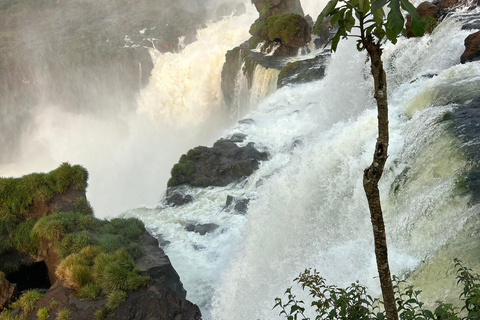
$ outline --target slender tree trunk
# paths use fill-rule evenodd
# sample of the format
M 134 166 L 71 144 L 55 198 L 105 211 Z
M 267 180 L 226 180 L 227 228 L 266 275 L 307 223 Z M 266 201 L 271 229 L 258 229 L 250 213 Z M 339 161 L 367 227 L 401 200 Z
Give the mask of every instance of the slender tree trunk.
M 378 270 L 386 314 L 387 320 L 398 320 L 393 288 L 391 276 L 388 261 L 388 257 L 385 228 L 384 224 L 379 192 L 378 183 L 383 173 L 384 168 L 388 155 L 389 134 L 388 121 L 388 109 L 386 76 L 381 58 L 382 51 L 380 44 L 376 44 L 370 34 L 362 39 L 371 61 L 371 70 L 374 80 L 375 98 L 377 102 L 378 120 L 378 135 L 372 164 L 364 170 L 363 184 L 369 206 L 374 236 L 375 252 Z

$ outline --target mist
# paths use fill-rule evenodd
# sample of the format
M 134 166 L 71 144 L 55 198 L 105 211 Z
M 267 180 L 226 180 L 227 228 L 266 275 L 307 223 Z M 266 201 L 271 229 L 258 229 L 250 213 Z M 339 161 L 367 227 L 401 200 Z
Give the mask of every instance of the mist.
M 2 51 L 7 53 L 1 61 L 0 135 L 2 150 L 0 157 L 0 177 L 16 177 L 33 172 L 47 172 L 66 162 L 83 165 L 90 173 L 87 195 L 98 217 L 105 218 L 117 216 L 128 209 L 141 206 L 154 206 L 161 198 L 170 175 L 170 169 L 182 154 L 195 146 L 212 144 L 230 124 L 221 103 L 220 74 L 225 52 L 248 38 L 248 28 L 256 17 L 253 7 L 248 1 L 249 13 L 240 17 L 229 17 L 219 20 L 225 11 L 227 1 L 179 2 L 172 4 L 165 1 L 127 1 L 122 4 L 105 1 L 61 1 L 23 2 L 13 0 L 0 6 L 2 21 L 0 34 L 4 40 Z M 230 30 L 219 44 L 212 41 L 210 32 L 224 32 L 217 29 Z M 204 72 L 206 65 L 210 65 L 208 72 Z

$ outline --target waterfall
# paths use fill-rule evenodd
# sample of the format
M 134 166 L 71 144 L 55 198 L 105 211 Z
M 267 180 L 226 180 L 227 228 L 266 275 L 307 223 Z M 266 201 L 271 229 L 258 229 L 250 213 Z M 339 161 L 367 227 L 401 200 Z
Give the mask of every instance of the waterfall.
M 18 176 L 37 171 L 45 172 L 54 169 L 62 162 L 79 163 L 86 167 L 90 174 L 87 196 L 99 218 L 114 217 L 127 210 L 146 204 L 157 203 L 169 177 L 169 170 L 185 150 L 200 144 L 211 144 L 229 124 L 229 119 L 221 107 L 220 74 L 227 50 L 248 39 L 248 30 L 258 12 L 250 5 L 246 14 L 236 17 L 227 17 L 215 22 L 208 22 L 203 30 L 198 30 L 197 41 L 187 46 L 181 52 L 161 54 L 152 49 L 154 68 L 148 86 L 140 92 L 136 109 L 122 107 L 122 101 L 118 101 L 116 110 L 104 110 L 100 102 L 90 110 L 71 111 L 64 107 L 46 101 L 29 110 L 30 121 L 18 129 L 15 134 L 20 136 L 17 154 L 11 162 L 0 164 L 0 176 Z
M 276 69 L 272 68 L 266 68 L 260 65 L 256 66 L 253 78 L 253 82 L 251 91 L 250 96 L 250 105 L 255 107 L 270 94 L 276 90 L 277 86 L 277 81 L 280 71 Z
M 269 152 L 270 157 L 248 180 L 224 187 L 196 188 L 185 187 L 183 192 L 192 196 L 195 201 L 175 208 L 162 205 L 133 209 L 127 215 L 141 218 L 152 233 L 169 242 L 164 248 L 179 273 L 191 300 L 201 307 L 205 319 L 275 319 L 279 311 L 271 310 L 275 297 L 281 297 L 297 275 L 306 268 L 315 268 L 331 283 L 344 286 L 357 280 L 369 287 L 371 295 L 378 295 L 379 291 L 370 220 L 362 184 L 362 172 L 370 163 L 376 137 L 376 113 L 372 84 L 365 55 L 356 51 L 354 40 L 341 40 L 337 53 L 333 54 L 324 79 L 310 83 L 283 87 L 267 97 L 246 116 L 252 120 L 236 124 L 223 137 L 241 133 L 248 137 L 242 144 L 254 142 L 260 150 Z M 438 26 L 434 33 L 418 39 L 400 39 L 396 45 L 386 45 L 384 55 L 389 87 L 391 143 L 389 159 L 380 186 L 384 206 L 392 273 L 401 276 L 416 271 L 419 283 L 426 283 L 429 275 L 420 271 L 451 243 L 466 238 L 479 207 L 471 204 L 470 194 L 457 191 L 458 182 L 471 165 L 465 158 L 463 142 L 448 130 L 449 123 L 442 120 L 445 115 L 475 97 L 480 86 L 480 66 L 478 62 L 465 65 L 458 64 L 464 38 L 469 34 L 453 16 Z M 228 195 L 250 200 L 247 215 L 240 215 L 224 204 Z M 216 223 L 220 228 L 203 236 L 184 230 L 190 223 Z M 479 266 L 478 256 L 457 250 L 454 254 Z M 432 292 L 444 290 L 431 286 L 425 296 L 436 297 Z M 435 274 L 440 283 L 448 283 L 447 279 Z M 260 85 L 255 83 L 254 90 L 261 91 Z

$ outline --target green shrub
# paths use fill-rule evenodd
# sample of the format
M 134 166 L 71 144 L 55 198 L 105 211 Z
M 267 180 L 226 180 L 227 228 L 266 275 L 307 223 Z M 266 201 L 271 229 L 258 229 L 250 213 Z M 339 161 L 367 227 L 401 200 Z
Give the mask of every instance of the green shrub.
M 128 253 L 133 259 L 136 259 L 140 257 L 144 254 L 144 251 L 142 247 L 138 244 L 134 242 L 133 242 L 129 244 L 125 249 Z
M 110 219 L 110 223 L 113 227 L 115 231 L 112 233 L 120 235 L 128 239 L 133 240 L 140 240 L 142 237 L 145 230 L 144 223 L 140 220 L 136 218 L 131 218 L 123 219 L 119 218 L 115 218 L 111 220 Z
M 28 219 L 18 225 L 12 233 L 11 237 L 13 241 L 13 244 L 18 251 L 34 255 L 36 255 L 39 249 L 40 244 L 39 240 L 32 231 L 36 221 L 35 219 Z
M 81 220 L 82 214 L 73 212 L 57 212 L 50 215 L 43 217 L 38 220 L 33 228 L 33 232 L 35 236 L 51 241 L 58 241 L 67 233 L 75 231 L 80 226 L 79 221 Z
M 69 320 L 71 316 L 71 312 L 67 309 L 61 309 L 57 314 L 55 320 Z
M 73 204 L 75 211 L 85 215 L 93 215 L 93 209 L 87 199 L 83 197 L 80 197 L 76 199 Z
M 14 316 L 12 315 L 12 311 L 8 309 L 4 309 L 4 310 L 0 312 L 0 320 L 19 320 L 20 318 L 18 316 Z
M 116 290 L 135 290 L 144 285 L 148 284 L 150 278 L 140 276 L 138 270 L 134 269 L 134 265 L 133 260 L 127 252 L 123 249 L 122 249 L 110 254 L 103 253 L 98 255 L 94 262 L 93 271 L 96 282 L 106 294 Z
M 127 293 L 124 291 L 120 290 L 116 290 L 111 292 L 111 293 L 107 295 L 107 302 L 105 306 L 109 309 L 111 310 L 116 309 L 119 305 L 125 301 L 127 297 Z
M 57 308 L 59 304 L 58 300 L 57 302 L 54 298 L 52 298 L 49 303 L 48 308 L 49 311 L 51 311 Z
M 17 300 L 11 305 L 12 309 L 19 308 L 23 311 L 24 317 L 28 317 L 28 315 L 30 315 L 34 308 L 37 301 L 43 297 L 43 294 L 42 294 L 36 290 L 27 290 L 20 296 L 18 300 Z
M 92 237 L 89 231 L 84 230 L 77 233 L 70 233 L 65 235 L 55 246 L 57 251 L 59 255 L 62 259 L 73 253 L 77 253 L 82 249 L 88 246 L 92 243 Z
M 72 254 L 62 260 L 56 270 L 56 274 L 58 278 L 64 281 L 65 286 L 75 289 L 79 289 L 93 282 L 93 276 L 90 268 L 93 264 L 93 260 L 100 251 L 97 249 L 90 247 L 86 247 L 78 253 Z
M 40 308 L 37 312 L 37 320 L 47 320 L 49 316 L 49 311 L 47 307 L 42 307 L 44 308 Z
M 276 38 L 281 39 L 282 43 L 288 46 L 290 42 L 297 32 L 301 31 L 299 25 L 300 27 L 300 19 L 304 19 L 300 15 L 292 13 L 287 13 L 289 14 L 276 15 L 269 17 L 267 22 L 268 36 L 269 40 L 273 42 Z
M 104 308 L 99 308 L 95 313 L 94 318 L 95 316 L 95 320 L 102 320 L 107 318 L 109 314 L 110 311 L 107 308 L 103 307 Z
M 312 272 L 309 268 L 299 275 L 295 280 L 303 289 L 307 288 L 312 299 L 311 306 L 317 315 L 315 319 L 320 320 L 326 319 L 331 320 L 381 320 L 386 319 L 384 311 L 381 307 L 382 302 L 366 294 L 366 288 L 356 282 L 346 288 L 340 288 L 334 285 L 327 285 L 325 281 L 316 270 Z M 462 265 L 461 261 L 454 259 L 457 270 L 457 282 L 463 285 L 463 291 L 459 298 L 465 303 L 460 312 L 450 304 L 438 301 L 434 311 L 428 310 L 419 299 L 420 290 L 414 290 L 413 286 L 409 286 L 394 276 L 394 289 L 398 315 L 400 320 L 425 320 L 429 319 L 436 320 L 444 319 L 453 320 L 478 320 L 480 316 L 480 276 Z M 305 314 L 305 303 L 297 299 L 289 287 L 285 293 L 288 301 L 284 301 L 280 298 L 276 297 L 274 308 L 280 308 L 280 315 L 285 316 L 288 320 L 293 319 L 310 320 Z M 465 312 L 467 317 L 461 316 L 461 312 Z
M 97 284 L 93 283 L 90 283 L 83 287 L 78 290 L 76 295 L 78 299 L 83 300 L 96 300 L 98 297 L 100 293 L 100 288 Z
M 102 250 L 103 251 L 107 253 L 111 253 L 123 247 L 127 244 L 127 242 L 125 238 L 119 235 L 111 234 L 102 234 L 98 240 L 98 244 L 99 246 Z

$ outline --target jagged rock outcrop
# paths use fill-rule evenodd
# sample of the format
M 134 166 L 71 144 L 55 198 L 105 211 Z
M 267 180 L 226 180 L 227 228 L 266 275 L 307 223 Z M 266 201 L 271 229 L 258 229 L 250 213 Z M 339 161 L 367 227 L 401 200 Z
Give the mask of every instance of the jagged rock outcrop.
M 142 256 L 135 260 L 135 265 L 143 275 L 148 275 L 150 279 L 149 285 L 134 291 L 129 291 L 126 300 L 115 309 L 110 311 L 109 319 L 128 320 L 156 319 L 169 320 L 194 320 L 201 319 L 201 314 L 198 307 L 185 299 L 186 293 L 180 280 L 169 259 L 158 245 L 158 241 L 145 231 L 140 244 L 144 252 Z M 50 314 L 54 314 L 60 310 L 67 309 L 71 312 L 70 320 L 94 319 L 97 311 L 102 309 L 106 303 L 106 298 L 101 298 L 97 300 L 81 300 L 77 298 L 74 290 L 67 287 L 61 281 L 57 281 L 37 303 L 29 319 L 33 320 L 37 319 L 36 314 L 39 309 L 48 306 L 53 298 L 57 303 L 54 309 L 50 310 Z
M 16 285 L 9 282 L 5 277 L 3 273 L 0 273 L 0 310 L 1 310 L 5 307 L 7 307 L 10 302 L 14 297 L 16 293 Z
M 69 319 L 96 319 L 99 313 L 114 319 L 200 319 L 201 315 L 197 306 L 185 300 L 186 293 L 178 275 L 156 239 L 147 232 L 142 222 L 135 218 L 124 219 L 116 218 L 108 221 L 96 219 L 85 195 L 88 173 L 83 167 L 64 164 L 47 174 L 33 174 L 18 178 L 0 179 L 0 196 L 3 200 L 0 206 L 6 217 L 0 221 L 0 229 L 10 231 L 0 234 L 0 241 L 13 244 L 9 247 L 1 247 L 0 271 L 6 272 L 0 274 L 0 302 L 2 306 L 9 302 L 15 287 L 9 284 L 19 282 L 18 291 L 38 288 L 38 278 L 46 278 L 45 294 L 36 304 L 32 312 L 27 314 L 17 308 L 11 313 L 27 319 L 36 319 L 38 309 L 53 314 L 66 309 L 70 314 Z M 113 306 L 109 295 L 115 293 L 124 297 Z M 44 266 L 34 270 L 27 265 L 33 261 Z M 10 237 L 16 241 L 7 241 Z M 36 276 L 30 276 L 34 271 Z
M 185 184 L 198 187 L 219 186 L 225 186 L 233 182 L 237 182 L 253 173 L 258 167 L 260 161 L 264 161 L 268 159 L 267 153 L 258 151 L 255 147 L 253 143 L 249 143 L 245 146 L 241 147 L 237 146 L 238 139 L 222 139 L 217 141 L 211 148 L 202 146 L 192 149 L 186 154 L 182 155 L 179 162 L 171 169 L 171 177 L 168 183 L 169 187 Z
M 472 34 L 471 34 L 466 38 L 464 42 L 465 46 L 465 50 L 463 54 L 461 56 L 461 63 L 465 63 L 480 60 L 480 31 L 478 31 Z

